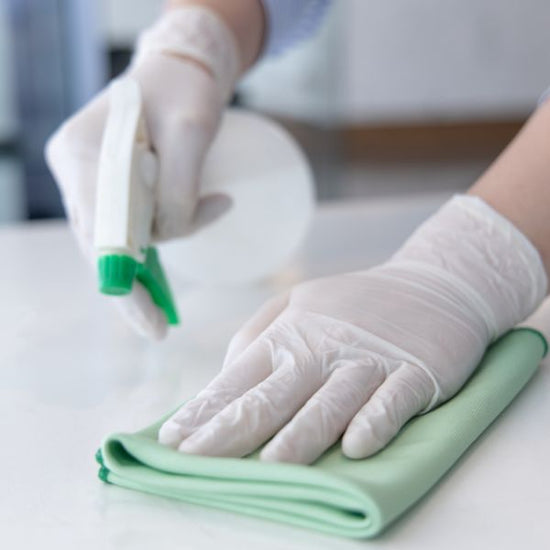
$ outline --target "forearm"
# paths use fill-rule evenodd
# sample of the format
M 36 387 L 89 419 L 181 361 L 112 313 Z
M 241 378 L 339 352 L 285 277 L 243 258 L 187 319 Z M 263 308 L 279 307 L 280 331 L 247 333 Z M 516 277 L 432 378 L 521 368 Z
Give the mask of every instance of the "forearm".
M 497 211 L 507 218 L 530 240 L 540 253 L 548 276 L 550 277 L 550 101 L 548 101 L 536 111 L 522 130 L 494 163 L 469 191 L 469 193 L 480 197 Z
M 262 48 L 266 26 L 264 10 L 260 0 L 168 0 L 167 4 L 168 10 L 184 6 L 202 6 L 212 9 L 222 18 L 234 34 L 239 48 L 242 64 L 241 71 L 244 72 L 255 63 Z

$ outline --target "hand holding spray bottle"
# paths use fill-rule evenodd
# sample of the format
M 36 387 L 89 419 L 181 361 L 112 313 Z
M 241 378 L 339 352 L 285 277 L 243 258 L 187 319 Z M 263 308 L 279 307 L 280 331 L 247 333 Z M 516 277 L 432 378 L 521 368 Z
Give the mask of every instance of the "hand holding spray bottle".
M 301 150 L 290 136 L 275 123 L 261 116 L 238 110 L 228 110 L 204 164 L 201 188 L 205 193 L 223 192 L 233 199 L 233 208 L 220 218 L 191 236 L 162 245 L 171 267 L 181 277 L 189 281 L 219 284 L 242 282 L 261 279 L 275 271 L 299 245 L 306 232 L 313 209 L 313 188 L 311 170 Z M 179 319 L 176 304 L 160 261 L 157 247 L 152 245 L 152 235 L 158 162 L 150 147 L 139 84 L 128 76 L 113 82 L 109 91 L 110 106 L 101 149 L 98 176 L 94 245 L 96 251 L 100 292 L 114 296 L 129 294 L 136 280 L 146 288 L 155 304 L 164 312 L 168 324 L 177 326 Z

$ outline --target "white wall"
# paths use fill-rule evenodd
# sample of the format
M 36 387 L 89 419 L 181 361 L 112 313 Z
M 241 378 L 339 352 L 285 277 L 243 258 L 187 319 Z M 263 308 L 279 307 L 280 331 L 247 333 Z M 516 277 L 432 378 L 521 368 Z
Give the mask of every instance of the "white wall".
M 384 118 L 442 118 L 483 117 L 522 113 L 530 109 L 543 89 L 550 84 L 550 2 L 545 0 L 352 0 L 348 0 L 346 27 L 347 33 L 343 93 L 344 115 L 365 120 Z
M 336 120 L 352 123 L 426 119 L 445 120 L 523 115 L 531 109 L 540 93 L 550 82 L 550 2 L 545 0 L 382 0 L 335 0 L 332 12 L 319 36 L 290 55 L 269 62 L 250 79 L 246 88 L 254 106 L 268 110 L 323 122 Z
M 103 23 L 103 33 L 105 37 L 111 45 L 126 47 L 133 44 L 138 33 L 154 21 L 165 3 L 165 0 L 100 0 L 100 5 Z

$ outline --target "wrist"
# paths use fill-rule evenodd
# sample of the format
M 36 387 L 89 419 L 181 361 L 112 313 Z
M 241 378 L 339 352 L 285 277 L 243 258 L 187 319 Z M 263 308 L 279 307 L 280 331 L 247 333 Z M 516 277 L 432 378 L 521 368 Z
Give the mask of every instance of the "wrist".
M 266 16 L 261 0 L 168 0 L 166 4 L 168 10 L 194 6 L 210 9 L 218 15 L 232 32 L 238 46 L 241 61 L 240 75 L 252 66 L 259 56 L 263 45 L 266 28 Z
M 138 40 L 133 65 L 138 65 L 153 55 L 163 55 L 194 63 L 209 73 L 215 80 L 222 99 L 226 102 L 231 95 L 240 72 L 241 61 L 238 46 L 232 33 L 224 22 L 213 10 L 200 6 L 188 6 L 166 11 L 155 24 L 141 34 Z
M 464 300 L 484 318 L 492 340 L 524 319 L 540 304 L 546 292 L 547 280 L 541 257 L 529 240 L 509 221 L 478 197 L 460 195 L 453 198 L 417 230 L 394 257 L 394 260 L 413 263 L 447 281 L 461 295 L 460 300 Z

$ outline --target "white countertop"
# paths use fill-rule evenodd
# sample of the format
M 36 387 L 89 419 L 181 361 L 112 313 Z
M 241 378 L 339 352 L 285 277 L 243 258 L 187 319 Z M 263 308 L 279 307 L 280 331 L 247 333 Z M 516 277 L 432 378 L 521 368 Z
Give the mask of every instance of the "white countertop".
M 525 391 L 432 492 L 381 537 L 373 541 L 350 541 L 138 493 L 101 483 L 96 476 L 94 454 L 102 438 L 111 431 L 131 431 L 144 426 L 203 387 L 219 368 L 229 338 L 266 298 L 281 287 L 304 278 L 374 265 L 388 256 L 417 224 L 444 200 L 441 196 L 336 205 L 320 209 L 302 254 L 267 283 L 239 288 L 192 288 L 174 279 L 183 326 L 160 344 L 147 343 L 134 336 L 122 325 L 108 300 L 96 293 L 93 273 L 81 258 L 65 225 L 61 223 L 31 224 L 0 229 L 1 271 L 0 306 L 0 427 L 2 435 L 0 458 L 0 545 L 11 550 L 39 548 L 44 550 L 163 549 L 343 549 L 374 548 L 424 550 L 550 548 L 550 435 L 550 362 L 546 362 Z

